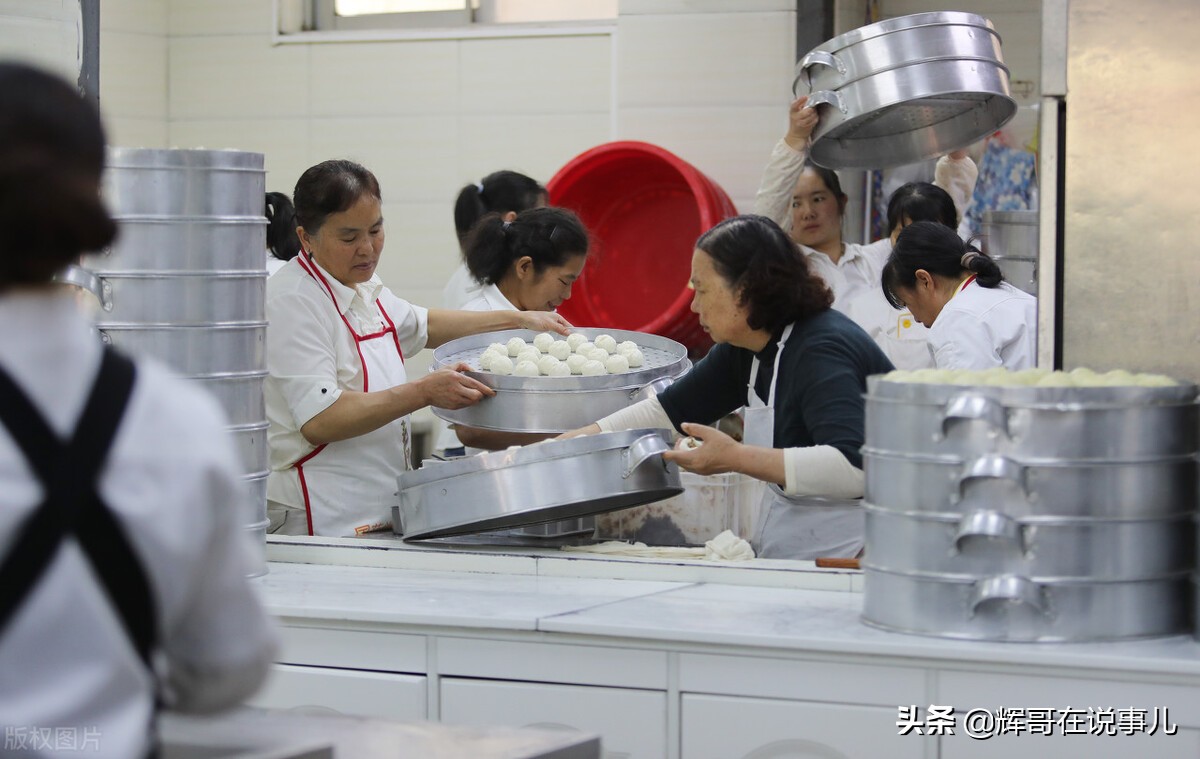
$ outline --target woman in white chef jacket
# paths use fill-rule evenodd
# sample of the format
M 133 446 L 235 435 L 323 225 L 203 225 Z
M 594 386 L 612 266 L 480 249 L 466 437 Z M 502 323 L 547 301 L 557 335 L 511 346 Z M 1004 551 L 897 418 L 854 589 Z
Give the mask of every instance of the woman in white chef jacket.
M 634 428 L 674 428 L 701 442 L 698 448 L 682 447 L 663 456 L 700 475 L 737 471 L 769 484 L 763 491 L 761 517 L 752 542 L 760 557 L 801 559 L 856 556 L 863 544 L 862 457 L 866 376 L 892 370 L 892 364 L 869 336 L 845 315 L 830 308 L 834 296 L 785 232 L 772 221 L 762 216 L 739 216 L 722 222 L 701 236 L 692 257 L 693 310 L 716 345 L 685 375 L 655 397 L 642 401 L 567 436 Z M 709 425 L 739 408 L 745 408 L 745 434 L 741 443 Z
M 508 221 L 498 213 L 485 216 L 474 228 L 465 245 L 466 263 L 473 277 L 482 284 L 479 294 L 462 307 L 468 311 L 554 311 L 571 296 L 572 286 L 581 274 L 587 259 L 589 244 L 588 233 L 574 212 L 559 208 L 536 208 L 521 212 Z M 508 433 L 455 426 L 456 437 L 472 449 L 498 450 L 511 445 L 527 444 L 548 437 L 544 434 Z
M 106 148 L 99 115 L 72 84 L 21 64 L 0 64 L 0 318 L 5 334 L 0 343 L 0 719 L 5 755 L 139 757 L 155 750 L 155 715 L 161 703 L 180 711 L 212 711 L 234 705 L 255 691 L 267 674 L 277 641 L 272 623 L 244 577 L 254 567 L 253 548 L 239 521 L 244 497 L 224 414 L 209 395 L 150 359 L 131 360 L 103 346 L 69 289 L 51 282 L 55 272 L 87 252 L 105 248 L 118 232 L 99 193 Z
M 271 467 L 268 496 L 273 531 L 285 534 L 352 536 L 390 527 L 398 474 L 408 468 L 412 456 L 408 414 L 427 405 L 456 409 L 473 404 L 494 392 L 462 373 L 463 363 L 408 381 L 404 357 L 469 334 L 515 328 L 566 333 L 570 325 L 558 314 L 541 312 L 471 312 L 423 309 L 396 297 L 374 274 L 384 243 L 381 191 L 374 175 L 360 164 L 334 159 L 309 168 L 298 181 L 293 195 L 302 253 L 268 279 L 266 309 L 268 318 L 266 399 Z
M 982 369 L 1002 367 L 1012 370 L 1032 368 L 1036 363 L 1036 298 L 1005 282 L 997 263 L 943 225 L 929 222 L 918 222 L 903 228 L 882 273 L 882 292 L 895 308 L 908 310 L 929 329 L 929 344 L 937 369 Z
M 890 251 L 892 238 L 885 238 L 866 245 L 844 242 L 842 229 L 847 198 L 834 171 L 814 165 L 808 158 L 808 139 L 818 123 L 817 110 L 806 107 L 807 97 L 798 98 L 789 106 L 789 129 L 773 150 L 756 197 L 755 212 L 775 220 L 800 245 L 811 266 L 828 284 L 835 295 L 834 308 L 846 313 L 869 333 L 897 366 L 908 370 L 931 366 L 924 328 L 915 320 L 892 310 L 879 294 L 880 273 Z M 936 203 L 910 208 L 912 215 L 900 214 L 894 221 L 889 212 L 889 227 L 893 237 L 903 225 L 918 220 L 941 221 L 955 228 L 974 190 L 978 169 L 963 150 L 941 158 L 936 165 L 934 186 L 921 188 L 922 195 L 937 196 Z M 954 211 L 951 215 L 941 210 L 947 201 Z M 937 215 L 925 216 L 921 213 L 937 211 Z

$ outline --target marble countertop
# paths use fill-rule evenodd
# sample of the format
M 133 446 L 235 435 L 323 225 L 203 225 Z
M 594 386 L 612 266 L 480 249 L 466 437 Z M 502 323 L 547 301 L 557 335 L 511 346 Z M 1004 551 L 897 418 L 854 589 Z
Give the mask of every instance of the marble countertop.
M 513 630 L 621 639 L 634 646 L 639 642 L 784 650 L 804 652 L 1046 667 L 1084 668 L 1200 677 L 1200 643 L 1184 636 L 1115 643 L 1042 644 L 969 642 L 894 633 L 869 627 L 860 621 L 862 595 L 842 591 L 732 585 L 710 582 L 675 582 L 307 564 L 272 563 L 268 574 L 254 581 L 274 615 L 298 619 L 397 624 L 411 634 L 414 627 Z

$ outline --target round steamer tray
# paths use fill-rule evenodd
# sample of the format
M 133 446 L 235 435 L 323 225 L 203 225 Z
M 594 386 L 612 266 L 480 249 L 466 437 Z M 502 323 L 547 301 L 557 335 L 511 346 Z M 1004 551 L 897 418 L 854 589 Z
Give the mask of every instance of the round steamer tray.
M 393 508 L 393 528 L 408 540 L 453 536 L 572 519 L 640 505 L 679 494 L 683 489 L 678 468 L 664 461 L 661 454 L 670 448 L 671 430 L 634 429 L 549 441 L 442 462 L 429 462 L 419 470 L 402 472 L 397 478 L 399 501 Z
M 576 328 L 571 331 L 583 334 L 591 341 L 600 334 L 610 334 L 618 343 L 628 340 L 638 344 L 644 355 L 645 365 L 624 373 L 593 376 L 572 375 L 567 377 L 521 377 L 497 374 L 480 369 L 479 358 L 491 343 L 505 343 L 513 337 L 519 337 L 529 343 L 540 333 L 530 330 L 509 330 L 479 334 L 451 341 L 435 349 L 431 372 L 462 362 L 471 366 L 467 374 L 497 391 L 496 395 L 464 409 L 452 410 L 432 407 L 433 414 L 451 423 L 476 428 L 511 432 L 560 433 L 582 427 L 660 391 L 692 368 L 684 345 L 668 338 L 634 331 L 599 328 Z

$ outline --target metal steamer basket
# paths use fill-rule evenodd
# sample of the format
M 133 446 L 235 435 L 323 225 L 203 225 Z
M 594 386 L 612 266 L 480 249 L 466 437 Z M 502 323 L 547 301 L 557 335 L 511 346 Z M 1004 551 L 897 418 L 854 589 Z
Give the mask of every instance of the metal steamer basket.
M 868 380 L 866 443 L 863 450 L 866 487 L 864 622 L 884 629 L 945 637 L 1013 641 L 1107 640 L 1180 633 L 1190 629 L 1197 536 L 1194 520 L 1200 489 L 1200 414 L 1196 386 L 1072 388 L 965 386 L 891 382 L 874 376 Z
M 670 448 L 670 430 L 638 429 L 550 441 L 443 462 L 429 462 L 423 468 L 398 475 L 399 503 L 393 509 L 395 530 L 407 539 L 438 538 L 545 523 L 627 508 L 673 496 L 683 491 L 678 468 L 664 461 L 661 454 Z
M 586 426 L 605 416 L 659 392 L 692 368 L 685 346 L 673 340 L 648 333 L 601 328 L 577 328 L 573 330 L 591 339 L 606 333 L 619 342 L 629 340 L 638 344 L 646 360 L 642 367 L 619 374 L 592 376 L 546 377 L 522 377 L 495 374 L 481 369 L 478 360 L 489 344 L 518 337 L 530 342 L 537 333 L 529 330 L 512 330 L 488 333 L 461 338 L 442 345 L 434 351 L 433 371 L 463 361 L 473 368 L 467 373 L 497 391 L 496 395 L 470 407 L 458 410 L 432 408 L 433 413 L 446 421 L 468 427 L 513 432 L 560 433 Z
M 806 53 L 797 66 L 793 88 L 797 95 L 808 93 L 810 105 L 820 106 L 821 120 L 812 136 L 811 157 L 817 164 L 836 169 L 872 169 L 913 163 L 968 146 L 1003 125 L 1015 115 L 1017 106 L 1010 94 L 1009 69 L 1002 63 L 1000 38 L 987 18 L 965 12 L 936 12 L 911 15 L 875 23 L 838 36 Z

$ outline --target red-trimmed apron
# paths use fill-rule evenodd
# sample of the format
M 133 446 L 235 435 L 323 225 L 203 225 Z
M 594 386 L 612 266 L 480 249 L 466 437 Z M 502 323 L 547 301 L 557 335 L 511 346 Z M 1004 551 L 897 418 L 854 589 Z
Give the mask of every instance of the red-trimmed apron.
M 391 507 L 396 503 L 397 475 L 410 467 L 411 438 L 407 415 L 364 435 L 319 446 L 294 464 L 306 508 L 309 535 L 353 536 L 391 527 Z M 397 386 L 407 381 L 403 354 L 394 324 L 381 303 L 376 303 L 387 327 L 370 334 L 360 335 L 339 310 L 339 315 L 354 341 L 362 366 L 363 392 Z M 300 265 L 326 292 L 336 311 L 337 303 L 327 279 L 302 253 L 298 258 Z

